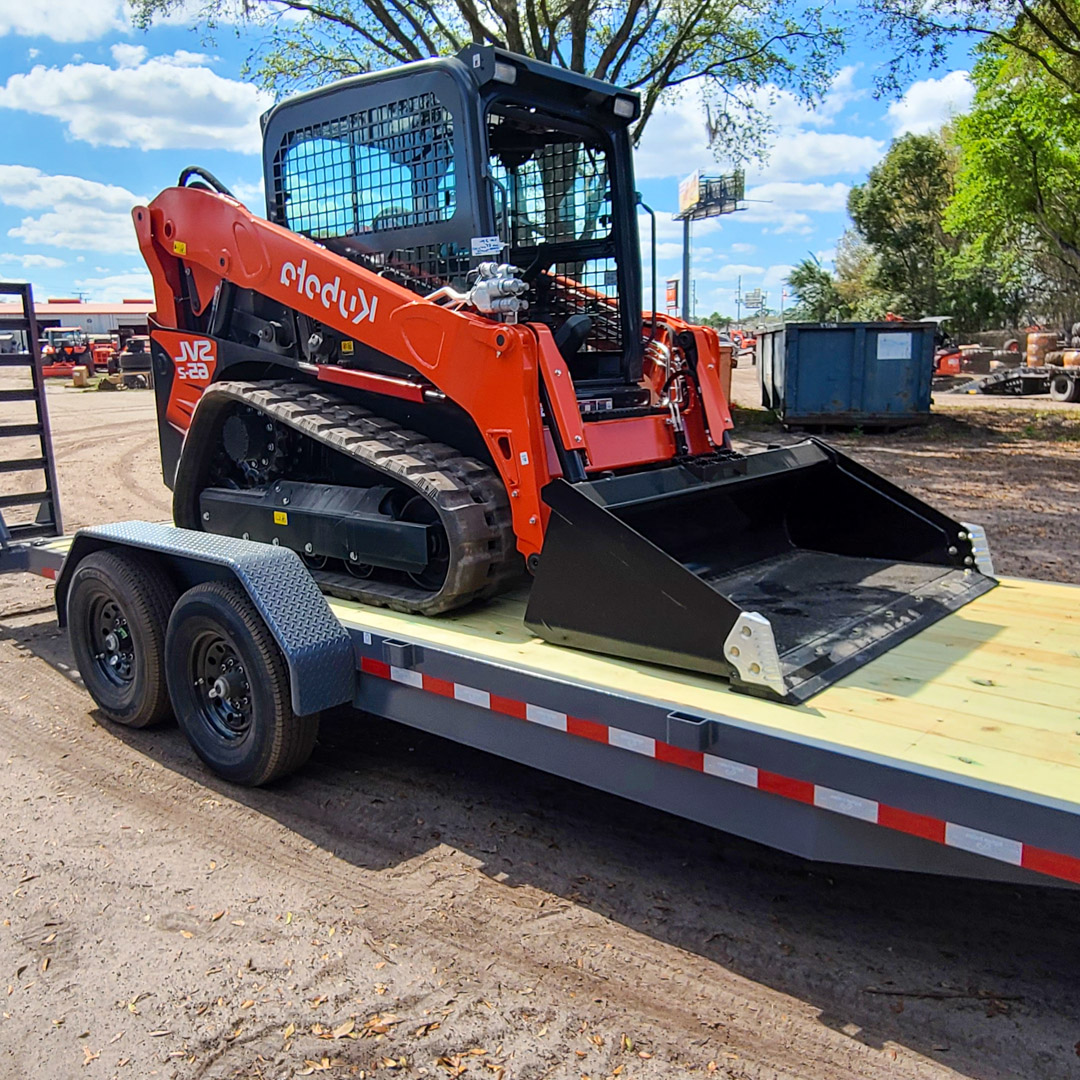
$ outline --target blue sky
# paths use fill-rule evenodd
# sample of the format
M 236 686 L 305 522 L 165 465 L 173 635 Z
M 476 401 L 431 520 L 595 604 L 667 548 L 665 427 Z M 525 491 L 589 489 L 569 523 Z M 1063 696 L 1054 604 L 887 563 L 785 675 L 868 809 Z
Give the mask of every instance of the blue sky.
M 37 297 L 83 294 L 94 300 L 150 296 L 150 285 L 135 243 L 128 210 L 174 182 L 182 166 L 199 163 L 212 171 L 261 213 L 258 117 L 271 98 L 243 79 L 240 68 L 258 40 L 254 32 L 221 27 L 212 46 L 180 18 L 143 34 L 127 24 L 125 0 L 0 0 L 0 278 L 32 280 Z M 717 310 L 734 315 L 736 289 L 764 288 L 774 309 L 790 266 L 812 252 L 827 264 L 846 225 L 845 201 L 849 186 L 862 180 L 898 133 L 932 130 L 970 101 L 967 57 L 959 48 L 945 67 L 923 73 L 895 101 L 874 100 L 875 54 L 868 43 L 855 40 L 825 101 L 810 111 L 782 91 L 763 96 L 777 131 L 768 164 L 747 170 L 747 211 L 695 225 L 694 267 L 699 315 Z M 694 170 L 724 171 L 707 147 L 701 102 L 692 88 L 653 117 L 637 156 L 638 188 L 659 214 L 659 281 L 680 275 L 681 225 L 673 220 L 679 180 Z M 642 243 L 648 245 L 648 219 L 642 221 Z

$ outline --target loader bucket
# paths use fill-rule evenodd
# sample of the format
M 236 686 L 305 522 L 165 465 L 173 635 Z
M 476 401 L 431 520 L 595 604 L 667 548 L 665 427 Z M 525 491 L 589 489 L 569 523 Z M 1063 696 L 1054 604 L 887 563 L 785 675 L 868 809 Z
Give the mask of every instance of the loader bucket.
M 981 530 L 952 520 L 822 442 L 814 440 L 746 456 L 720 455 L 703 465 L 692 462 L 574 484 L 557 479 L 543 490 L 551 515 L 525 618 L 528 628 L 548 642 L 726 677 L 736 690 L 790 702 L 802 701 L 996 585 Z

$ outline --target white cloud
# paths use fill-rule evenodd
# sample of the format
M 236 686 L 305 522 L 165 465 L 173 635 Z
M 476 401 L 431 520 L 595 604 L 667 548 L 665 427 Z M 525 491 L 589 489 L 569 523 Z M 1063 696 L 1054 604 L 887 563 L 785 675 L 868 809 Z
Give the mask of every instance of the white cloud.
M 883 141 L 868 136 L 812 131 L 794 131 L 780 134 L 770 153 L 766 164 L 748 169 L 748 181 L 752 183 L 760 180 L 777 181 L 803 180 L 812 178 L 859 174 L 866 171 L 880 159 L 885 149 Z
M 134 253 L 138 250 L 129 210 L 145 198 L 116 185 L 108 185 L 69 175 L 50 175 L 26 166 L 0 165 L 0 204 L 43 213 L 25 216 L 18 226 L 9 229 L 7 235 L 31 244 L 79 250 Z
M 740 254 L 753 254 L 756 250 L 756 245 L 747 243 L 738 242 L 730 244 L 730 248 L 733 253 Z
M 153 296 L 153 287 L 151 278 L 145 268 L 133 268 L 129 271 L 103 276 L 77 279 L 75 285 L 86 292 L 96 301 L 112 301 L 130 298 L 148 298 Z
M 37 65 L 28 73 L 11 75 L 0 92 L 0 106 L 50 116 L 64 122 L 71 137 L 96 145 L 146 149 L 224 149 L 257 154 L 261 145 L 258 116 L 271 102 L 271 96 L 249 84 L 225 78 L 208 69 L 211 57 L 181 50 L 169 55 L 147 59 L 141 46 L 120 45 L 112 49 L 118 68 L 96 63 L 69 64 L 59 69 Z
M 0 0 L 0 37 L 10 34 L 26 37 L 45 37 L 58 42 L 75 42 L 95 40 L 112 31 L 126 29 L 128 25 L 125 0 Z
M 695 270 L 694 277 L 700 281 L 735 282 L 741 277 L 756 279 L 764 273 L 764 267 L 746 264 L 726 264 L 715 269 L 705 270 Z
M 36 269 L 56 269 L 66 265 L 64 260 L 55 257 L 32 253 L 28 254 L 0 253 L 0 264 L 12 264 L 20 266 L 23 270 Z
M 938 130 L 948 120 L 970 108 L 975 91 L 967 71 L 957 70 L 939 78 L 931 78 L 914 83 L 900 99 L 889 106 L 887 117 L 896 136 L 908 133 L 925 134 Z
M 134 45 L 126 43 L 118 43 L 111 46 L 110 51 L 112 56 L 118 67 L 122 68 L 138 66 L 145 61 L 148 51 L 144 45 Z
M 789 264 L 774 264 L 767 268 L 762 279 L 762 285 L 767 288 L 775 288 L 783 285 L 794 267 Z
M 845 211 L 849 186 L 841 182 L 826 184 L 821 182 L 805 183 L 779 181 L 760 184 L 750 188 L 746 191 L 747 209 L 738 216 L 742 222 L 775 226 L 768 231 L 775 234 L 796 233 L 808 234 L 813 231 L 810 213 L 836 213 Z
M 878 139 L 805 130 L 832 126 L 845 107 L 866 93 L 854 86 L 855 66 L 845 67 L 837 74 L 829 91 L 816 107 L 808 107 L 790 92 L 770 86 L 750 94 L 754 108 L 769 115 L 776 134 L 767 166 L 751 168 L 752 177 L 784 180 L 862 172 L 881 157 L 884 147 Z M 662 104 L 651 120 L 635 157 L 635 172 L 641 179 L 674 178 L 685 176 L 699 168 L 721 170 L 707 141 L 704 109 L 699 90 L 691 84 L 680 96 Z

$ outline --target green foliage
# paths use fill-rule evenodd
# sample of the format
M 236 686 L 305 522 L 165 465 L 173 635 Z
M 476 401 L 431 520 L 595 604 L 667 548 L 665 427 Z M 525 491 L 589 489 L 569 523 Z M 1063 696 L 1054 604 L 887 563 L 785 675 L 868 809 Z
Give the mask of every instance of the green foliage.
M 743 0 L 738 4 L 699 0 L 554 0 L 550 2 L 477 0 L 129 0 L 135 25 L 144 28 L 180 9 L 196 11 L 209 34 L 228 20 L 255 24 L 263 30 L 262 42 L 248 62 L 262 85 L 279 93 L 320 85 L 341 77 L 457 51 L 469 43 L 492 44 L 639 91 L 643 111 L 634 133 L 638 139 L 662 99 L 691 85 L 702 95 L 710 137 L 717 152 L 735 160 L 762 153 L 770 131 L 767 111 L 761 108 L 762 91 L 781 86 L 810 103 L 827 90 L 843 47 L 843 36 L 830 9 L 788 0 Z
M 943 217 L 952 192 L 953 159 L 940 137 L 909 134 L 894 141 L 884 159 L 872 169 L 866 182 L 851 189 L 847 206 L 857 231 L 878 256 L 876 283 L 881 291 L 897 296 L 905 309 L 923 314 L 939 314 L 948 257 L 959 249 L 956 240 L 944 232 Z
M 702 320 L 701 324 L 712 328 L 721 331 L 725 330 L 731 326 L 735 320 L 730 316 L 726 316 L 715 311 Z
M 1080 290 L 1080 107 L 1072 97 L 1061 93 L 1061 81 L 1036 63 L 1021 64 L 999 51 L 985 54 L 975 68 L 976 97 L 970 114 L 956 121 L 955 138 L 962 155 L 955 196 L 946 215 L 947 226 L 970 237 L 983 259 L 997 263 L 1018 289 L 1024 282 L 1045 313 L 1066 316 L 1076 312 L 1075 296 Z
M 850 318 L 850 311 L 840 295 L 835 277 L 820 265 L 820 260 L 810 255 L 793 268 L 786 280 L 797 302 L 787 315 L 793 321 L 834 322 Z
M 859 0 L 867 23 L 881 40 L 885 52 L 877 83 L 882 91 L 895 92 L 913 78 L 924 78 L 927 68 L 936 68 L 951 61 L 950 47 L 959 39 L 999 56 L 1014 72 L 1026 69 L 1039 69 L 1057 88 L 1058 95 L 1080 93 L 1080 13 L 1075 0 Z

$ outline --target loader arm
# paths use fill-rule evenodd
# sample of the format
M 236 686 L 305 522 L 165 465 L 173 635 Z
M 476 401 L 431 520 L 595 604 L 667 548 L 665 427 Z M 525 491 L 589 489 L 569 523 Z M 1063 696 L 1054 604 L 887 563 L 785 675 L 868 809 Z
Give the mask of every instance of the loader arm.
M 673 459 L 679 451 L 666 413 L 582 423 L 573 380 L 547 326 L 496 322 L 461 308 L 453 310 L 426 299 L 307 238 L 258 217 L 228 196 L 193 188 L 163 190 L 151 204 L 132 210 L 139 244 L 154 281 L 157 325 L 163 330 L 200 334 L 223 281 L 259 294 L 303 314 L 345 340 L 361 344 L 412 369 L 412 379 L 394 379 L 334 363 L 307 365 L 307 373 L 321 381 L 419 401 L 434 391 L 463 407 L 472 418 L 508 491 L 519 549 L 526 558 L 541 551 L 547 510 L 539 492 L 562 471 L 557 451 L 579 457 L 583 472 L 598 473 Z M 704 335 L 692 335 L 707 350 L 708 362 L 697 366 L 703 405 L 686 416 L 691 451 L 703 454 L 722 444 L 731 421 L 717 359 Z M 552 405 L 547 431 L 541 419 L 541 393 L 545 391 Z M 689 328 L 670 318 L 666 324 L 671 337 Z

